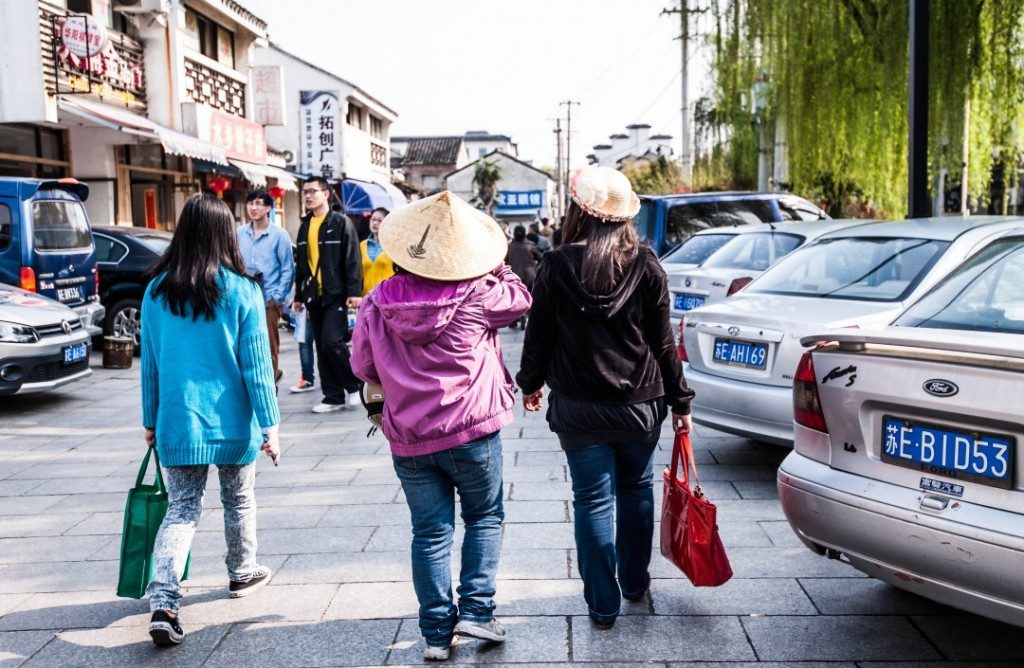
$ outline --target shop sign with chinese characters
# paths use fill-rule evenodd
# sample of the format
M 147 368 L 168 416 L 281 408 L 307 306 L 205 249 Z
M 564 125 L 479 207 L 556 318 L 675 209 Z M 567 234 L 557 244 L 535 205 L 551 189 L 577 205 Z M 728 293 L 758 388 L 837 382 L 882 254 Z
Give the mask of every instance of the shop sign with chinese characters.
M 216 110 L 210 110 L 209 141 L 214 144 L 224 148 L 228 157 L 260 165 L 266 164 L 267 153 L 264 129 L 261 125 L 245 119 Z
M 252 83 L 251 87 L 255 120 L 258 124 L 278 126 L 284 125 L 284 86 L 281 66 L 253 66 L 251 70 Z
M 53 23 L 53 52 L 44 51 L 44 57 L 56 57 L 54 65 L 58 76 L 58 91 L 70 90 L 75 92 L 88 93 L 104 102 L 120 104 L 135 110 L 145 110 L 144 78 L 141 49 L 136 53 L 126 44 L 129 40 L 118 33 L 113 34 L 91 15 L 70 15 L 65 17 L 55 16 Z
M 505 209 L 536 209 L 542 207 L 544 198 L 544 191 L 540 190 L 534 190 L 530 191 L 500 191 L 496 198 L 498 207 Z
M 316 91 L 300 91 L 300 170 L 305 173 L 319 175 L 329 179 L 341 178 L 340 107 L 339 95 L 337 91 L 314 90 Z

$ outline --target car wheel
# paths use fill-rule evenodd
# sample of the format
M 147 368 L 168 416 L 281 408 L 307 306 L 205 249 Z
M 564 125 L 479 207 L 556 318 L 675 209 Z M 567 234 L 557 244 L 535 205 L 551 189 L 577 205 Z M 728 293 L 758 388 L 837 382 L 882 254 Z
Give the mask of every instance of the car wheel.
M 139 300 L 133 299 L 126 299 L 116 303 L 108 313 L 106 330 L 109 335 L 131 337 L 134 341 L 134 352 L 137 357 L 141 352 L 141 304 Z

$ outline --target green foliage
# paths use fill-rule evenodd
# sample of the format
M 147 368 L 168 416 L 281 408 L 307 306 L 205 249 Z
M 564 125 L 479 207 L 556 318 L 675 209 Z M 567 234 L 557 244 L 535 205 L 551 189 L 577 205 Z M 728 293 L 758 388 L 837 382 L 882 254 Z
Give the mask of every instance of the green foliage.
M 486 210 L 489 214 L 493 214 L 494 205 L 497 193 L 497 185 L 502 176 L 500 167 L 494 160 L 478 159 L 474 173 L 473 182 L 477 187 L 477 195 L 472 203 L 478 208 Z
M 794 191 L 826 201 L 832 210 L 858 210 L 898 216 L 905 212 L 907 171 L 908 3 L 902 0 L 710 0 L 716 28 L 710 37 L 716 90 L 711 101 L 697 115 L 697 131 L 712 135 L 727 153 L 703 172 L 703 179 L 714 181 L 715 170 L 726 164 L 738 181 L 748 181 L 756 171 L 756 137 L 751 120 L 750 91 L 758 72 L 767 72 L 770 88 L 766 118 L 786 117 L 790 180 Z M 1024 2 L 1013 0 L 931 0 L 930 33 L 929 158 L 933 176 L 943 168 L 957 181 L 962 169 L 965 100 L 970 100 L 969 143 L 969 189 L 975 199 L 985 200 L 994 163 L 1015 165 L 1024 148 Z
M 638 159 L 624 165 L 621 170 L 629 179 L 635 192 L 639 194 L 648 194 L 653 195 L 683 192 L 685 185 L 682 176 L 682 170 L 679 164 L 668 159 L 664 156 L 660 155 L 652 159 Z

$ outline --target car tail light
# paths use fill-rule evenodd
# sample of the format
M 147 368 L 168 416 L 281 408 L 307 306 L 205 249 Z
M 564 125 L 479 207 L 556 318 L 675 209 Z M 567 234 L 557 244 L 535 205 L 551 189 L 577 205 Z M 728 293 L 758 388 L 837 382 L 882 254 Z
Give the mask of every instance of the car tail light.
M 685 318 L 681 318 L 679 326 L 679 334 L 677 346 L 677 353 L 681 361 L 688 362 L 688 356 L 685 348 L 684 337 Z
M 92 271 L 94 280 L 95 291 L 95 295 L 98 297 L 100 293 L 100 275 L 98 267 L 94 267 Z
M 727 296 L 730 296 L 741 290 L 754 279 L 751 277 L 743 277 L 732 280 L 727 292 Z
M 822 408 L 816 380 L 811 351 L 807 351 L 802 356 L 798 364 L 794 378 L 793 392 L 794 410 L 794 418 L 796 423 L 823 433 L 828 432 Z
M 24 290 L 36 293 L 37 289 L 36 275 L 34 269 L 30 267 L 21 267 L 19 274 L 19 287 Z

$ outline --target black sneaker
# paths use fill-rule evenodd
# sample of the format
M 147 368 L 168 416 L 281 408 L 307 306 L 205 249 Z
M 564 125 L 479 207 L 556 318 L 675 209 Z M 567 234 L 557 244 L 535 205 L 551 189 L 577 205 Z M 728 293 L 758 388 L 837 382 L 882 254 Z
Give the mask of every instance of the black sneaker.
M 246 581 L 230 581 L 229 588 L 231 598 L 240 598 L 248 595 L 267 584 L 272 574 L 271 569 L 258 565 L 252 575 Z
M 185 635 L 179 623 L 179 617 L 172 617 L 164 610 L 155 610 L 152 615 L 149 631 L 154 643 L 158 647 L 169 647 L 176 646 L 182 643 Z

